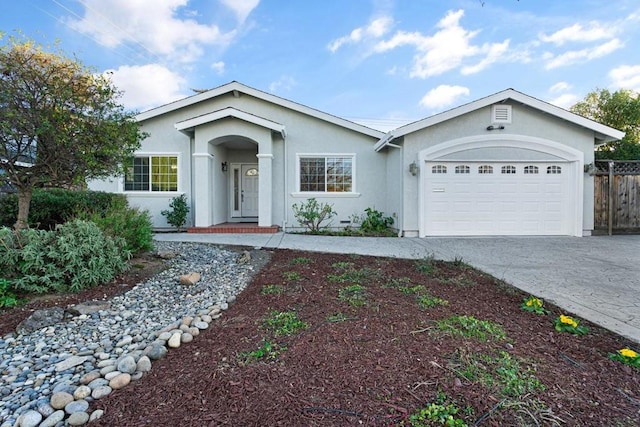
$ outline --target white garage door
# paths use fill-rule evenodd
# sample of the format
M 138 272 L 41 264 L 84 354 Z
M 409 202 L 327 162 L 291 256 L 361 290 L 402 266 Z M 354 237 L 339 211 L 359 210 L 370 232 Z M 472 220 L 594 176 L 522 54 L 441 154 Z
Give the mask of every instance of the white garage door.
M 572 163 L 562 162 L 507 163 L 503 162 L 427 162 L 423 199 L 425 235 L 429 236 L 446 235 L 563 235 L 572 234 L 573 227 L 569 194 Z

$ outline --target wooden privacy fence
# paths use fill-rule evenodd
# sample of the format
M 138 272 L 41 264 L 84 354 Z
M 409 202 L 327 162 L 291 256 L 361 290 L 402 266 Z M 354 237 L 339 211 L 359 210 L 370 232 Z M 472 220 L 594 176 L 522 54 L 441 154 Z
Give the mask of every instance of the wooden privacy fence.
M 595 230 L 606 230 L 610 235 L 615 231 L 621 232 L 628 231 L 640 231 L 640 161 L 596 161 L 594 181 L 595 187 L 594 213 Z

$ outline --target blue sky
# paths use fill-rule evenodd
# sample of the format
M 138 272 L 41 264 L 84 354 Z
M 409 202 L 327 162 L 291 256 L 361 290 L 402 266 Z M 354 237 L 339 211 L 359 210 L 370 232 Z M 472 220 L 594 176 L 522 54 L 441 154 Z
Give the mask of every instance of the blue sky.
M 45 45 L 60 40 L 60 48 L 100 72 L 109 72 L 116 86 L 125 91 L 121 102 L 130 109 L 141 111 L 193 94 L 192 89 L 208 89 L 234 80 L 317 109 L 384 130 L 443 111 L 510 87 L 567 109 L 595 88 L 640 90 L 640 4 L 635 0 L 322 0 L 23 0 L 4 1 L 0 9 L 0 30 L 9 36 L 17 30 Z

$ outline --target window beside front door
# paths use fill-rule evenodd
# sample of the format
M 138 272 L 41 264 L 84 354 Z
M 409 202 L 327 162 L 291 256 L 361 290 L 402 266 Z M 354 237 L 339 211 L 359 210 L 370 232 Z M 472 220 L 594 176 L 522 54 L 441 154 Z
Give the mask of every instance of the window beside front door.
M 124 185 L 124 191 L 170 192 L 178 191 L 178 156 L 135 156 L 125 170 Z
M 355 191 L 354 178 L 354 155 L 298 155 L 299 192 L 341 193 L 349 193 Z

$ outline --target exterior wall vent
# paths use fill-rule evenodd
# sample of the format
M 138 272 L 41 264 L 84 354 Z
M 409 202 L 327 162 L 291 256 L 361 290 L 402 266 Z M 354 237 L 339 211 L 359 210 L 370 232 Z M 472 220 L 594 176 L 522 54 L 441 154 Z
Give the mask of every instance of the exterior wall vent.
M 501 105 L 494 105 L 492 109 L 492 123 L 511 123 L 512 119 L 512 105 L 505 105 L 499 104 Z

